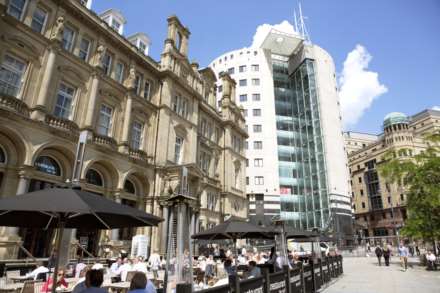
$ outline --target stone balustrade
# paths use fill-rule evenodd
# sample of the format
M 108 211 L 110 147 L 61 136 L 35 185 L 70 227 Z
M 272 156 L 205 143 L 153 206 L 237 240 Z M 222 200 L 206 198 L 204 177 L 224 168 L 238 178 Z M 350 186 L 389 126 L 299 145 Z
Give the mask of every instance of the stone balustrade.
M 56 128 L 64 130 L 71 132 L 75 134 L 78 133 L 78 128 L 77 124 L 70 120 L 65 119 L 48 114 L 46 114 L 45 119 L 45 123 L 50 126 Z
M 138 149 L 134 149 L 130 148 L 129 151 L 129 156 L 132 158 L 140 160 L 147 162 L 149 162 L 150 157 L 143 151 Z
M 94 134 L 93 138 L 93 142 L 97 144 L 102 145 L 108 147 L 112 149 L 116 149 L 116 141 L 112 138 L 107 136 L 96 134 Z
M 0 95 L 0 107 L 17 113 L 27 117 L 29 117 L 29 109 L 27 105 L 22 101 L 12 96 L 1 94 Z

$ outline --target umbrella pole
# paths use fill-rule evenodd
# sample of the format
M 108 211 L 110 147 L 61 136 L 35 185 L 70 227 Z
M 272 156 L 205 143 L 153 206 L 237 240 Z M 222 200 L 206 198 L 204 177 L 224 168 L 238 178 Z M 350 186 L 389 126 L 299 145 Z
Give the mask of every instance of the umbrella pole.
M 54 270 L 52 286 L 51 292 L 54 293 L 56 292 L 57 276 L 58 271 L 59 267 L 60 253 L 62 239 L 62 235 L 64 231 L 65 223 L 65 221 L 60 218 L 59 217 L 58 226 L 58 232 L 56 244 L 57 249 L 57 253 L 55 262 L 55 266 Z

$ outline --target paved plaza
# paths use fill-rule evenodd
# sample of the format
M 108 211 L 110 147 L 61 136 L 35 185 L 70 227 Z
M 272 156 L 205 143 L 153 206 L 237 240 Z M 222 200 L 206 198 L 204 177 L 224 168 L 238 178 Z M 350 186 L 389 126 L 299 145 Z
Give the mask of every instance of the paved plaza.
M 440 293 L 440 271 L 426 271 L 424 267 L 421 267 L 416 264 L 417 258 L 410 259 L 410 264 L 415 263 L 405 272 L 400 266 L 398 257 L 392 257 L 390 267 L 378 266 L 376 257 L 364 258 L 348 257 L 344 259 L 344 273 L 342 277 L 321 292 L 326 293 Z

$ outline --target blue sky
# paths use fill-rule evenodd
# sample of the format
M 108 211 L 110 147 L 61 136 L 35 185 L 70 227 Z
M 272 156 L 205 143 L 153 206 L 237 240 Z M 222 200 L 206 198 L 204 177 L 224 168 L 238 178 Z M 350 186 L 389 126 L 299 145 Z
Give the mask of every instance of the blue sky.
M 388 90 L 375 99 L 356 121 L 346 126 L 347 130 L 377 133 L 381 131 L 382 118 L 389 112 L 396 111 L 414 114 L 424 109 L 440 105 L 440 0 L 371 0 L 367 1 L 337 0 L 302 0 L 303 14 L 307 16 L 306 24 L 313 42 L 328 51 L 333 57 L 338 73 L 342 73 L 344 61 L 349 53 L 356 49 L 356 45 L 360 44 L 372 58 L 364 70 L 377 73 L 377 81 Z M 202 66 L 206 66 L 211 60 L 227 51 L 250 45 L 257 27 L 263 23 L 278 24 L 284 20 L 293 21 L 293 11 L 297 6 L 297 0 L 271 0 L 214 0 L 94 0 L 92 9 L 99 13 L 109 8 L 117 8 L 128 18 L 125 30 L 126 35 L 139 31 L 147 33 L 153 41 L 150 51 L 153 58 L 158 61 L 166 33 L 166 17 L 175 13 L 191 32 L 189 50 L 190 59 L 196 59 Z

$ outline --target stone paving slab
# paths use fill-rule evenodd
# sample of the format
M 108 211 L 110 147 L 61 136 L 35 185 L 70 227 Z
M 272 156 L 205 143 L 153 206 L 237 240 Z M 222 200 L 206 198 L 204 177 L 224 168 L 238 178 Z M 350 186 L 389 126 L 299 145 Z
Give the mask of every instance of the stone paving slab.
M 412 264 L 405 272 L 401 267 L 398 257 L 392 257 L 390 266 L 378 266 L 376 257 L 354 257 L 350 258 L 346 257 L 343 262 L 344 274 L 336 281 L 320 292 L 325 293 L 440 293 L 440 271 L 426 271 L 424 267 L 418 266 L 416 257 L 408 261 Z

